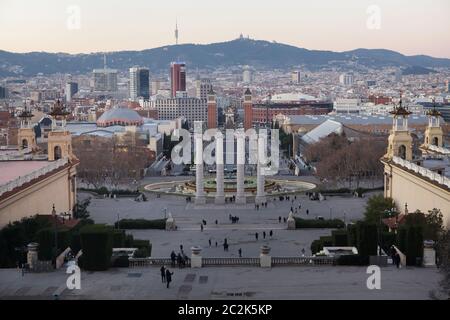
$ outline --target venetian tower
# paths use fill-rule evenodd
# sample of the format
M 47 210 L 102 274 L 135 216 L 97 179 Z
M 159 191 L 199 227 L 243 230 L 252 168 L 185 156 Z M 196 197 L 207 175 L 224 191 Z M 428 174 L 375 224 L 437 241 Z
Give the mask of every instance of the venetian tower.
M 30 148 L 33 152 L 37 148 L 35 132 L 31 124 L 31 119 L 33 115 L 26 105 L 24 109 L 18 117 L 21 119 L 20 123 L 20 127 L 18 131 L 18 142 L 19 150 Z
M 52 118 L 52 128 L 48 135 L 48 161 L 54 161 L 63 158 L 67 158 L 71 159 L 74 158 L 72 151 L 72 141 L 70 132 L 65 128 L 66 122 L 66 118 L 69 114 L 59 100 L 58 100 L 54 106 L 51 113 L 49 114 Z
M 424 143 L 422 147 L 426 148 L 431 145 L 438 147 L 443 147 L 443 131 L 440 125 L 440 117 L 441 115 L 439 111 L 437 111 L 435 105 L 434 108 L 427 113 L 428 119 L 428 125 L 425 132 L 425 138 Z
M 403 159 L 408 161 L 412 161 L 412 138 L 409 132 L 408 125 L 408 118 L 411 113 L 407 109 L 403 107 L 402 102 L 402 97 L 400 97 L 400 101 L 398 106 L 394 108 L 393 112 L 389 112 L 393 115 L 393 127 L 390 133 L 388 140 L 388 149 L 385 158 L 391 159 L 394 157 L 399 157 Z

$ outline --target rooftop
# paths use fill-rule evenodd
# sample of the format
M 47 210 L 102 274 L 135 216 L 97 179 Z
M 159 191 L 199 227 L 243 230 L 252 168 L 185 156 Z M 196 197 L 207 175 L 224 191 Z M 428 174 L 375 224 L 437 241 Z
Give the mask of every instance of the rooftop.
M 18 178 L 34 172 L 45 167 L 49 165 L 49 161 L 27 161 L 20 160 L 16 161 L 0 161 L 0 185 L 4 185 L 9 182 L 16 180 Z

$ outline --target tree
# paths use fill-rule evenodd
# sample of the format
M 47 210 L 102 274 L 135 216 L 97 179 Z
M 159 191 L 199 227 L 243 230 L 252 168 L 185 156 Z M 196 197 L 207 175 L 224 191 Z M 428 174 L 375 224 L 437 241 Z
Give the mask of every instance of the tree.
M 364 212 L 366 222 L 378 224 L 380 223 L 380 219 L 387 217 L 386 214 L 389 211 L 396 208 L 395 204 L 392 198 L 386 198 L 381 194 L 379 195 L 375 195 L 369 198 L 367 202 L 365 213 Z
M 405 218 L 404 224 L 407 226 L 419 226 L 423 228 L 423 236 L 425 240 L 430 240 L 437 241 L 444 229 L 443 226 L 443 215 L 439 209 L 433 209 L 428 212 L 428 214 L 425 214 L 418 210 L 412 213 L 409 213 Z
M 77 219 L 85 219 L 89 218 L 89 212 L 87 209 L 87 208 L 90 204 L 91 200 L 92 199 L 88 198 L 84 200 L 76 203 L 73 211 L 74 213 L 74 218 Z

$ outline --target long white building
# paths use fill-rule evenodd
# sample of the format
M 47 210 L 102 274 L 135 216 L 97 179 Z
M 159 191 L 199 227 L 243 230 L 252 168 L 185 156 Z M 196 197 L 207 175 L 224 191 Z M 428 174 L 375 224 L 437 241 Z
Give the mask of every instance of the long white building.
M 207 99 L 201 99 L 190 97 L 186 98 L 180 98 L 158 99 L 147 101 L 142 102 L 142 107 L 146 109 L 156 109 L 158 113 L 158 118 L 161 120 L 173 120 L 178 118 L 183 117 L 191 123 L 194 121 L 207 121 Z

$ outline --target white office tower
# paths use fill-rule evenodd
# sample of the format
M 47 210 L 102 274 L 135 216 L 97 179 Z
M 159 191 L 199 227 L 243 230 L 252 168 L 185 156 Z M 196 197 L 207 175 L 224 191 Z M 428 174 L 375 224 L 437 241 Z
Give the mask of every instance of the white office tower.
M 203 79 L 201 80 L 196 80 L 196 84 L 195 82 L 196 88 L 196 97 L 199 99 L 207 99 L 208 92 L 210 92 L 213 88 L 210 80 L 208 79 Z
M 341 74 L 339 78 L 339 82 L 343 85 L 348 86 L 350 86 L 354 84 L 354 78 L 353 74 Z
M 75 82 L 68 82 L 66 83 L 65 92 L 66 102 L 71 102 L 72 100 L 73 95 L 75 95 L 78 91 L 78 84 Z
M 299 84 L 301 81 L 301 75 L 300 71 L 292 71 L 291 74 L 291 82 L 294 84 Z
M 249 66 L 245 66 L 243 72 L 243 82 L 246 84 L 250 84 L 252 81 L 252 74 L 251 70 Z

